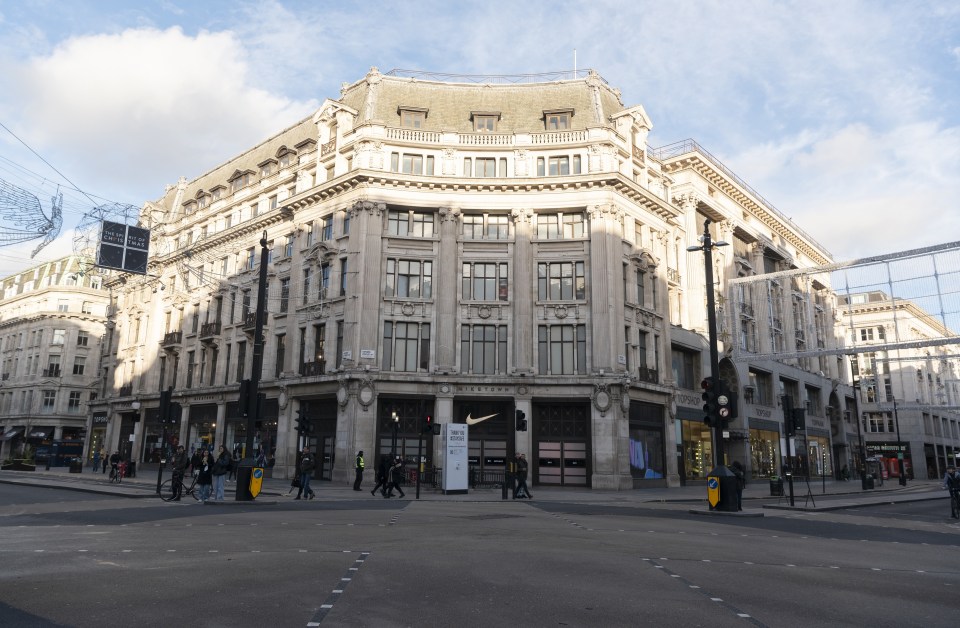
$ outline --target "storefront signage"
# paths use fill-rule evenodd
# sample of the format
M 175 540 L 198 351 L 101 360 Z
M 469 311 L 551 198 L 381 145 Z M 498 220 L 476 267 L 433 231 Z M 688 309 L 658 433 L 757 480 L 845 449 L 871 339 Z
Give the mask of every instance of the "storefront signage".
M 681 392 L 677 392 L 675 397 L 677 405 L 699 408 L 702 407 L 703 403 L 701 396 L 693 394 Z
M 807 419 L 812 427 L 823 429 L 826 429 L 826 425 L 824 420 L 820 419 L 812 418 L 808 414 Z
M 93 425 L 104 425 L 108 423 L 108 417 L 106 413 L 94 413 L 92 420 Z
M 376 359 L 376 351 L 373 349 L 361 349 L 360 354 L 361 359 Z
M 754 408 L 754 414 L 759 418 L 772 418 L 772 410 L 759 408 Z
M 463 393 L 469 392 L 480 393 L 501 393 L 512 394 L 513 390 L 513 386 L 505 386 L 491 385 L 487 386 L 481 385 L 461 385 L 456 387 L 456 393 Z

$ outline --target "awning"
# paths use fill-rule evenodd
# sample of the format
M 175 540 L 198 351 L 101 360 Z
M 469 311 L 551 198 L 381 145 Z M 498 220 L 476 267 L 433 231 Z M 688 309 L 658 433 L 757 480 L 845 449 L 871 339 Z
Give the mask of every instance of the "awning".
M 30 431 L 28 435 L 28 439 L 43 440 L 47 440 L 52 436 L 53 428 L 44 428 L 34 428 Z
M 7 441 L 22 434 L 24 430 L 21 426 L 16 428 L 12 428 L 8 430 L 0 436 L 0 441 Z

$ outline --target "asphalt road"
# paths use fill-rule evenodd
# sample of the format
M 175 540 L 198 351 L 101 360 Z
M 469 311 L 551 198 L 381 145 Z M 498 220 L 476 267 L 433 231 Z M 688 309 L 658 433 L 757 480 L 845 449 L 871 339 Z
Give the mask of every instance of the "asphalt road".
M 960 591 L 960 526 L 948 518 L 940 501 L 826 512 L 768 511 L 763 518 L 690 514 L 691 505 L 611 505 L 546 502 L 414 502 L 361 496 L 355 499 L 204 506 L 191 501 L 176 504 L 0 484 L 0 625 L 5 626 L 352 626 L 866 626 L 954 626 Z

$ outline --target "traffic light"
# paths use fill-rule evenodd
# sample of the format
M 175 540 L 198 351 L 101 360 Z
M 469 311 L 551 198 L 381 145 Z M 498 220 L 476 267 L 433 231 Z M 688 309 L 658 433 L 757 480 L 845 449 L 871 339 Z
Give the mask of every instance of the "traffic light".
M 793 433 L 800 431 L 805 431 L 805 408 L 793 408 L 791 413 L 792 415 L 792 419 Z
M 245 379 L 241 381 L 239 393 L 238 406 L 238 410 L 241 416 L 246 416 L 249 414 L 251 407 L 251 401 L 252 383 L 250 379 Z
M 159 405 L 159 419 L 161 423 L 165 423 L 170 422 L 171 409 L 172 393 L 173 388 L 169 387 L 167 390 L 161 391 Z
M 307 435 L 313 432 L 313 428 L 312 422 L 303 410 L 297 410 L 296 429 L 297 433 L 301 435 Z
M 425 415 L 422 427 L 422 432 L 425 434 L 433 434 L 433 419 L 431 415 Z
M 520 431 L 523 432 L 527 431 L 527 422 L 525 417 L 525 413 L 520 409 L 515 410 L 516 422 L 516 431 Z
M 730 422 L 737 418 L 737 394 L 729 390 L 725 383 L 721 381 L 717 398 L 717 413 L 721 426 L 725 428 Z
M 712 427 L 716 426 L 719 421 L 719 406 L 718 399 L 720 395 L 718 383 L 713 377 L 705 377 L 700 384 L 703 391 L 701 396 L 703 401 L 704 422 L 707 426 Z

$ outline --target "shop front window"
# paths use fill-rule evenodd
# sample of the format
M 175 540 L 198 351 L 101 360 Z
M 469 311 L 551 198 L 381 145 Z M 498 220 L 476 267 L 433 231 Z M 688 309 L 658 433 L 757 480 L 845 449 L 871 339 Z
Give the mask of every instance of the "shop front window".
M 751 471 L 751 477 L 755 479 L 766 478 L 780 475 L 779 433 L 775 431 L 756 429 L 750 429 Z
M 713 468 L 713 455 L 710 428 L 700 421 L 694 421 L 682 420 L 681 425 L 681 440 L 682 444 L 684 472 L 687 480 L 694 480 L 705 479 L 707 475 Z

